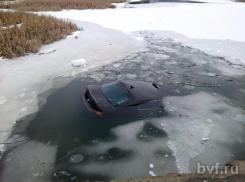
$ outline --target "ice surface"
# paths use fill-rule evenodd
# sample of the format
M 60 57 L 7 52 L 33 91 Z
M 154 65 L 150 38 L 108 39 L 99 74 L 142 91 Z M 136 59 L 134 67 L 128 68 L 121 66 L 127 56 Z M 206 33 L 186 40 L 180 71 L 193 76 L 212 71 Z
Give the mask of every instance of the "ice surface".
M 236 131 L 238 126 L 235 121 L 236 120 L 231 118 L 236 116 L 241 110 L 241 109 L 230 106 L 223 98 L 219 98 L 204 92 L 200 92 L 195 94 L 182 97 L 167 97 L 163 99 L 163 101 L 166 110 L 171 111 L 170 116 L 166 118 L 160 122 L 163 127 L 169 135 L 170 140 L 168 142 L 169 147 L 171 148 L 175 156 L 179 172 L 184 173 L 189 173 L 190 171 L 189 167 L 190 161 L 199 155 L 203 153 L 205 149 L 205 145 L 202 144 L 202 140 L 208 140 L 211 136 L 213 145 L 220 140 L 222 136 L 224 140 L 228 140 L 235 132 L 232 135 L 231 130 Z M 221 114 L 212 111 L 218 111 L 220 110 L 226 110 Z M 216 122 L 207 122 L 207 117 L 209 117 L 208 121 L 212 120 Z M 222 161 L 219 155 L 217 161 Z M 213 162 L 211 158 L 209 164 Z M 210 160 L 207 157 L 206 161 Z M 228 133 L 229 131 L 229 135 L 225 135 Z M 218 150 L 224 150 L 223 148 Z M 223 129 L 216 129 L 221 128 Z
M 158 34 L 163 36 L 167 36 L 179 42 L 183 43 L 183 46 L 189 46 L 195 48 L 204 52 L 210 55 L 219 56 L 224 57 L 234 64 L 245 64 L 245 51 L 243 51 L 245 48 L 245 42 L 243 41 L 222 40 L 213 39 L 196 39 L 189 37 L 185 36 L 182 34 L 177 33 L 168 31 L 152 31 Z M 204 64 L 207 63 L 203 60 L 199 60 L 199 64 Z
M 71 61 L 71 65 L 75 67 L 85 66 L 86 64 L 86 60 L 84 58 L 80 58 L 82 59 L 79 59 Z
M 241 62 L 245 63 L 244 43 L 245 39 L 245 26 L 239 22 L 243 21 L 242 17 L 245 17 L 245 4 L 229 1 L 220 1 L 222 4 L 216 2 L 208 4 L 204 3 L 189 4 L 183 3 L 159 3 L 139 5 L 129 5 L 135 8 L 132 9 L 122 8 L 114 10 L 109 9 L 105 10 L 86 10 L 82 11 L 76 10 L 64 10 L 60 12 L 44 12 L 46 13 L 61 18 L 67 18 L 73 20 L 79 20 L 91 22 L 99 24 L 105 27 L 116 29 L 121 31 L 130 32 L 140 30 L 166 30 L 182 34 L 182 37 L 171 34 L 171 37 L 186 43 L 188 45 L 196 47 L 211 53 L 225 55 L 236 58 L 242 58 Z M 187 37 L 198 39 L 193 41 Z M 169 17 L 167 18 L 158 18 L 160 17 Z M 213 38 L 213 42 L 209 40 Z M 235 12 L 233 13 L 226 13 L 228 12 Z
M 244 69 L 240 69 L 232 66 L 226 66 L 221 63 L 222 64 L 213 64 L 213 66 L 219 70 L 224 74 L 228 75 L 229 76 L 241 76 L 245 75 L 245 71 Z
M 10 151 L 8 155 L 12 158 L 10 162 L 5 162 L 1 174 L 0 181 L 37 181 L 39 182 L 38 178 L 49 178 L 52 174 L 53 168 L 53 164 L 55 160 L 55 156 L 57 149 L 58 148 L 54 145 L 47 145 L 39 143 L 39 142 L 30 141 L 21 145 L 10 145 L 10 150 L 14 147 L 16 147 L 14 151 L 14 154 Z M 16 137 L 15 136 L 14 141 L 18 141 L 22 139 L 24 139 L 20 137 Z M 9 140 L 9 142 L 13 141 L 14 140 Z

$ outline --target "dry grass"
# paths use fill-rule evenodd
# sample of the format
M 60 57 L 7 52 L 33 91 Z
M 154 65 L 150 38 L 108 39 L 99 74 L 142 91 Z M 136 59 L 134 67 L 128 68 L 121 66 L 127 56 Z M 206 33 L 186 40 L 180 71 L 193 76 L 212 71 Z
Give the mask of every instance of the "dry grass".
M 20 0 L 15 3 L 7 4 L 0 4 L 0 8 L 13 9 L 15 9 L 23 11 L 60 11 L 63 9 L 77 9 L 81 10 L 86 9 L 100 9 L 111 8 L 115 8 L 115 6 L 111 3 L 116 3 L 125 2 L 125 0 Z
M 27 13 L 15 12 L 0 12 L 0 57 L 9 58 L 17 57 L 25 55 L 27 53 L 37 53 L 40 48 L 43 44 L 48 44 L 61 39 L 72 32 L 78 29 L 77 26 L 68 21 L 63 20 L 59 20 L 52 17 L 40 16 L 32 14 Z M 10 25 L 16 25 L 12 28 L 2 28 Z M 16 24 L 22 24 L 19 28 Z

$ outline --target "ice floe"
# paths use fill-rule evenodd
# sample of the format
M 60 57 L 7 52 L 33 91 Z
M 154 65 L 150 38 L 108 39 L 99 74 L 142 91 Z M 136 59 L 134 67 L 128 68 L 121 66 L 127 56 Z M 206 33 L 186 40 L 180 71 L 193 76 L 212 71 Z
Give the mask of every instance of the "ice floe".
M 84 160 L 84 158 L 81 154 L 78 154 L 71 156 L 69 162 L 72 163 L 78 163 Z
M 170 139 L 168 142 L 169 147 L 171 148 L 175 157 L 179 172 L 184 173 L 190 173 L 189 164 L 190 160 L 203 153 L 205 149 L 205 146 L 200 140 L 206 141 L 210 139 L 209 137 L 211 132 L 214 127 L 216 128 L 215 134 L 212 134 L 212 142 L 217 142 L 221 136 L 225 139 L 228 135 L 224 136 L 221 134 L 229 129 L 229 133 L 231 132 L 230 130 L 236 130 L 235 121 L 231 119 L 232 115 L 234 118 L 241 109 L 233 107 L 226 103 L 225 99 L 216 97 L 211 94 L 202 92 L 182 97 L 167 97 L 163 99 L 163 102 L 167 111 L 173 110 L 175 112 L 170 112 L 170 116 L 164 119 L 160 122 L 163 127 L 168 134 Z M 224 113 L 221 115 L 212 110 L 221 110 L 230 111 Z M 242 120 L 240 114 L 235 118 L 240 121 Z M 223 128 L 222 132 L 217 132 L 217 128 Z M 212 120 L 216 120 L 215 125 L 213 124 Z M 204 119 L 208 117 L 210 119 Z M 217 125 L 216 123 L 220 123 Z M 182 117 L 178 116 L 181 115 Z
M 236 115 L 235 119 L 237 120 L 235 121 L 241 122 L 245 124 L 245 115 L 241 114 L 237 114 L 239 115 Z

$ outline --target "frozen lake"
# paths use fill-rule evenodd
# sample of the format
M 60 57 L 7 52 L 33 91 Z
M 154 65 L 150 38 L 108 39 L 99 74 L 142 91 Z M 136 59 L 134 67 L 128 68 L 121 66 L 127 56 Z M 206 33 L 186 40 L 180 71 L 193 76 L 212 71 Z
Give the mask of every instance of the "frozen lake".
M 132 178 L 159 175 L 178 172 L 185 173 L 196 172 L 197 161 L 204 165 L 212 165 L 218 161 L 222 165 L 233 160 L 244 160 L 245 139 L 245 70 L 243 65 L 232 64 L 222 57 L 211 56 L 201 51 L 191 48 L 173 40 L 147 31 L 143 31 L 138 33 L 146 40 L 147 46 L 146 50 L 134 53 L 106 65 L 100 66 L 84 72 L 74 77 L 59 77 L 54 80 L 52 89 L 39 95 L 39 111 L 16 122 L 14 129 L 9 138 L 9 142 L 32 138 L 31 141 L 8 145 L 7 151 L 3 153 L 1 161 L 1 181 L 48 181 L 57 180 L 62 181 L 85 180 L 111 180 L 125 178 Z M 83 104 L 82 96 L 88 84 L 100 84 L 118 79 L 127 79 L 148 81 L 158 84 L 165 96 L 159 100 L 162 106 L 143 111 L 138 107 L 125 108 L 115 111 L 107 118 L 100 118 L 90 113 Z M 61 89 L 59 85 L 66 85 Z

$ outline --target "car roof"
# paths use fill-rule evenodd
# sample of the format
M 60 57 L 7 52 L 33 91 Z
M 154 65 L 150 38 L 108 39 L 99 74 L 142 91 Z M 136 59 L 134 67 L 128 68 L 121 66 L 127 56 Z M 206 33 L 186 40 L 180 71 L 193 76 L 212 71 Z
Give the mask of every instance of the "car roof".
M 132 96 L 134 100 L 148 100 L 158 98 L 160 96 L 159 91 L 157 87 L 153 85 L 153 83 L 141 81 L 129 80 L 119 80 L 120 83 L 124 85 L 131 95 Z

